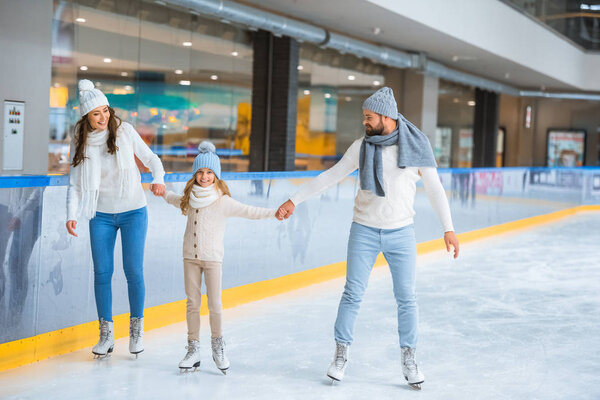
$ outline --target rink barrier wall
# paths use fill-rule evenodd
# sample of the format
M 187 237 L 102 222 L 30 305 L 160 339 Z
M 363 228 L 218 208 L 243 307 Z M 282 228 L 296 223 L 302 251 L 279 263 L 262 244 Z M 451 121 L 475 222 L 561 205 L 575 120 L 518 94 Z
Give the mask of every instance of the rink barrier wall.
M 14 368 L 59 355 L 71 352 L 94 345 L 98 336 L 98 325 L 97 320 L 78 325 L 41 334 L 36 336 L 0 344 L 0 371 Z M 332 264 L 279 277 L 223 290 L 222 297 L 223 309 L 229 308 L 274 296 L 315 284 L 345 276 L 346 261 Z M 583 205 L 546 214 L 522 219 L 463 233 L 457 235 L 462 245 L 467 243 L 543 225 L 583 212 L 600 212 L 600 205 Z M 150 330 L 185 321 L 186 315 L 185 299 L 144 309 L 145 330 Z M 115 339 L 128 337 L 129 313 L 114 316 Z M 419 255 L 445 250 L 445 245 L 442 239 L 417 243 L 417 251 Z M 387 266 L 384 256 L 380 253 L 376 260 L 375 267 Z M 201 315 L 208 314 L 206 295 L 202 295 Z

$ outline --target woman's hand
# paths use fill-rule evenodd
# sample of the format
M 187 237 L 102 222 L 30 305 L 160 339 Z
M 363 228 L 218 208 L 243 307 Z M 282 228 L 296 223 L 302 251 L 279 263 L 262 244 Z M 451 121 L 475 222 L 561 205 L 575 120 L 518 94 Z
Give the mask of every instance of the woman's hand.
M 78 236 L 75 232 L 76 227 L 77 225 L 77 221 L 75 220 L 70 220 L 66 222 L 66 227 L 68 231 L 68 233 L 76 237 L 78 237 Z
M 155 196 L 163 196 L 165 193 L 166 189 L 164 184 L 151 184 L 150 189 Z

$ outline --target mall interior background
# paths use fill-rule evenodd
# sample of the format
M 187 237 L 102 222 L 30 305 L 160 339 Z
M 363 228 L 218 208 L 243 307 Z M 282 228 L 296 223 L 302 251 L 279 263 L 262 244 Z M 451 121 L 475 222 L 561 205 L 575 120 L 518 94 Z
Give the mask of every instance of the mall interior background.
M 24 160 L 23 174 L 68 174 L 68 157 L 72 129 L 78 118 L 77 81 L 90 78 L 105 93 L 121 118 L 132 123 L 144 139 L 161 158 L 167 171 L 184 172 L 189 170 L 199 141 L 209 139 L 217 145 L 226 171 L 255 171 L 249 164 L 252 111 L 254 45 L 255 30 L 170 7 L 162 1 L 125 0 L 54 0 L 31 11 L 31 26 L 14 26 L 18 34 L 36 37 L 30 44 L 11 45 L 9 35 L 3 46 L 26 59 L 27 71 L 14 71 L 15 77 L 31 83 L 33 100 L 28 102 L 28 122 L 35 125 L 35 138 L 25 138 L 25 148 L 35 154 L 35 161 Z M 294 170 L 321 170 L 335 163 L 354 140 L 362 135 L 361 105 L 366 97 L 383 85 L 394 88 L 400 111 L 428 134 L 440 167 L 473 167 L 473 148 L 473 129 L 476 105 L 476 88 L 422 74 L 417 71 L 394 68 L 305 42 L 298 45 Z M 600 101 L 519 97 L 500 93 L 497 109 L 498 127 L 495 162 L 484 166 L 591 166 L 599 164 Z M 507 3 L 542 19 L 559 3 L 567 7 L 568 1 L 512 1 Z M 573 24 L 559 24 L 555 18 L 547 21 L 555 29 L 568 37 Z M 21 4 L 11 8 L 1 21 L 7 32 L 11 29 L 11 9 L 18 15 Z M 30 54 L 41 47 L 50 52 L 49 56 Z M 47 164 L 42 159 L 42 147 L 47 147 Z M 51 38 L 41 33 L 49 27 Z M 19 173 L 4 169 L 4 174 Z M 45 81 L 46 90 L 38 87 Z

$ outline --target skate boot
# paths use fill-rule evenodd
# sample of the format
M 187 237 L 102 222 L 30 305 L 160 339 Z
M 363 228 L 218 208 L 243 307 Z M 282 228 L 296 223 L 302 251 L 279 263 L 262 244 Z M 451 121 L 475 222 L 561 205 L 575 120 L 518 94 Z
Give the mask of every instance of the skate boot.
M 179 364 L 180 372 L 186 372 L 192 368 L 194 368 L 194 372 L 200 365 L 201 360 L 200 355 L 199 340 L 188 340 L 188 346 L 186 346 L 187 353 L 183 359 Z
M 403 374 L 410 387 L 415 390 L 421 390 L 421 385 L 424 381 L 424 376 L 419 370 L 416 363 L 415 358 L 415 353 L 416 349 L 408 347 L 401 347 L 402 357 L 402 368 Z
M 334 358 L 329 367 L 327 372 L 327 376 L 332 379 L 332 385 L 334 381 L 340 381 L 343 379 L 348 360 L 349 349 L 349 345 L 336 342 L 336 349 L 335 353 Z
M 214 361 L 217 367 L 222 373 L 226 375 L 226 371 L 230 368 L 230 363 L 224 352 L 225 348 L 225 343 L 222 337 L 221 337 L 211 339 L 212 355 Z
M 106 357 L 112 353 L 114 346 L 114 336 L 113 321 L 107 321 L 101 318 L 99 322 L 100 337 L 98 343 L 93 347 L 92 351 L 94 355 L 94 358 L 102 358 Z
M 129 350 L 131 354 L 135 354 L 136 358 L 138 357 L 138 354 L 144 351 L 143 334 L 143 318 L 137 318 L 133 317 L 135 318 L 130 318 L 130 333 Z

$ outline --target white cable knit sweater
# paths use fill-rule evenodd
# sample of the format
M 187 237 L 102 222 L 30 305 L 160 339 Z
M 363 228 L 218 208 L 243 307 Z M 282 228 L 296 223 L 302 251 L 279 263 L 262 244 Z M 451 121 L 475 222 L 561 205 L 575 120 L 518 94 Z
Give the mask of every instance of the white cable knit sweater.
M 207 261 L 222 262 L 224 254 L 224 236 L 227 217 L 238 217 L 252 219 L 265 219 L 271 217 L 275 217 L 276 209 L 270 209 L 251 206 L 238 202 L 229 196 L 224 195 L 208 206 L 201 208 L 188 207 L 186 231 L 184 235 L 183 250 L 183 258 Z M 175 207 L 180 208 L 181 195 L 168 191 L 164 197 L 167 202 Z
M 353 221 L 363 225 L 380 229 L 396 229 L 412 224 L 415 213 L 413 208 L 417 181 L 422 178 L 427 195 L 442 224 L 444 232 L 454 231 L 449 206 L 444 189 L 439 179 L 436 168 L 430 167 L 415 167 L 399 168 L 397 163 L 398 155 L 398 145 L 383 146 L 382 154 L 385 197 L 380 197 L 369 191 L 358 190 L 355 200 Z M 325 190 L 359 168 L 359 159 L 360 149 L 363 137 L 353 142 L 339 162 L 302 186 L 290 199 L 296 206 L 311 197 Z

